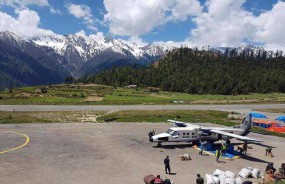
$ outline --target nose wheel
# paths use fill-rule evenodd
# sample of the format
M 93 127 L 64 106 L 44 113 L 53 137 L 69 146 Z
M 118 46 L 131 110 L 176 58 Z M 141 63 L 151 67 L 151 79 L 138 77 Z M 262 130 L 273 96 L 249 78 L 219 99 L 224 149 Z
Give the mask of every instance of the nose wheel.
M 162 145 L 159 141 L 159 143 L 157 143 L 157 147 L 162 147 Z

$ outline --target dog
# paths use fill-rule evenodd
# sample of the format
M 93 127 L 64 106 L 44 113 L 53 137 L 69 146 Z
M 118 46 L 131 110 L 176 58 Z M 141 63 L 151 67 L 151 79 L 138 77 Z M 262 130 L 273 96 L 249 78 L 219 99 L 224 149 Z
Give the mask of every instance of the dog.
M 183 161 L 193 160 L 192 159 L 191 157 L 190 154 L 185 154 L 183 155 L 179 155 L 180 159 Z

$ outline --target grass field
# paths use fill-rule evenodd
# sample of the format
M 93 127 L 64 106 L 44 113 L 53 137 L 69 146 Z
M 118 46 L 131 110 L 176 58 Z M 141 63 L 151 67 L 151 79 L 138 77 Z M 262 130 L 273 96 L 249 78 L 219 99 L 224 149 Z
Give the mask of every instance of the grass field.
M 221 111 L 203 111 L 197 110 L 193 111 L 177 110 L 168 111 L 164 110 L 157 111 L 118 111 L 114 112 L 94 111 L 67 111 L 45 112 L 14 112 L 0 111 L 0 124 L 10 124 L 33 123 L 82 123 L 87 122 L 91 123 L 112 122 L 149 122 L 153 123 L 162 122 L 167 122 L 168 119 L 170 119 L 192 123 L 210 123 L 217 124 L 225 126 L 232 126 L 240 123 L 242 120 L 233 120 L 228 118 L 228 113 Z M 272 132 L 266 130 L 262 128 L 254 127 L 253 126 L 252 131 L 259 133 L 273 135 L 281 137 L 285 137 L 285 134 Z
M 191 122 L 193 122 L 198 123 L 196 122 L 206 123 L 204 122 L 219 124 L 229 126 L 236 125 L 235 121 L 233 121 L 227 118 L 228 113 L 227 112 L 217 111 L 196 111 L 176 110 L 178 111 L 172 110 L 166 110 L 160 111 L 162 110 L 158 111 L 121 111 L 110 113 L 110 114 L 99 117 L 98 120 L 100 122 L 108 122 L 112 121 L 121 122 L 154 122 L 152 123 L 161 122 L 165 122 L 169 119 L 180 121 Z
M 254 110 L 262 112 L 277 113 L 285 113 L 285 109 L 283 108 L 279 109 L 252 109 Z
M 55 123 L 53 122 L 62 123 L 77 123 L 92 122 L 96 123 L 97 121 L 97 116 L 104 114 L 104 112 L 98 111 L 81 111 L 73 112 L 75 111 L 45 112 L 8 112 L 0 111 L 0 123 L 3 124 L 11 124 L 32 123 Z
M 157 90 L 143 89 L 139 88 L 135 89 L 129 88 L 116 88 L 108 86 L 92 84 L 71 84 L 69 85 L 63 84 L 61 85 L 38 86 L 30 87 L 16 88 L 11 91 L 7 90 L 7 91 L 0 92 L 0 104 L 74 104 L 89 105 L 104 104 L 109 105 L 138 104 L 230 104 L 263 103 L 285 103 L 285 94 L 281 93 L 261 94 L 235 95 L 202 95 L 171 92 L 166 92 Z

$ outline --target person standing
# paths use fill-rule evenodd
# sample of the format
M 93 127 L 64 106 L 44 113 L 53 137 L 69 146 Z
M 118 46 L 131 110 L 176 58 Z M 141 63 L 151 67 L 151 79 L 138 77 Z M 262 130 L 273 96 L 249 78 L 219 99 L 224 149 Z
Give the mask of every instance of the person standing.
M 216 151 L 215 156 L 216 154 L 216 162 L 220 163 L 219 162 L 219 158 L 221 154 L 221 151 L 219 147 Z
M 201 141 L 200 145 L 201 143 L 201 149 L 199 153 L 199 155 L 203 155 L 203 152 L 205 148 L 207 142 L 205 141 Z
M 170 160 L 168 154 L 164 160 L 165 170 L 166 175 L 167 174 L 170 174 L 171 173 L 170 166 Z
M 243 142 L 243 151 L 246 155 L 247 151 L 248 145 L 246 141 L 244 144 Z
M 227 148 L 225 142 L 223 140 L 219 140 L 221 143 L 221 151 L 222 155 L 225 155 L 226 154 L 226 150 Z
M 149 135 L 149 139 L 150 138 L 154 135 L 153 132 L 149 132 L 148 137 Z
M 204 179 L 199 175 L 201 174 L 197 174 L 196 183 L 197 184 L 204 184 Z

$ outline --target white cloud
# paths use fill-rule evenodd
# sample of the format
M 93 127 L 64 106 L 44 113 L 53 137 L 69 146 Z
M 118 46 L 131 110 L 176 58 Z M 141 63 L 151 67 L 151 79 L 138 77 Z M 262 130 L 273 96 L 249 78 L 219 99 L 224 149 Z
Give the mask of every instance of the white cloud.
M 40 23 L 40 18 L 37 13 L 37 12 L 30 10 L 26 9 L 24 10 L 20 10 L 15 12 L 19 15 L 17 16 L 19 17 L 15 18 L 5 13 L 1 12 L 0 13 L 0 31 L 9 31 L 13 32 L 19 36 L 28 38 L 31 37 L 47 35 L 50 35 L 55 34 L 50 30 L 45 30 L 38 27 Z
M 285 50 L 285 37 L 284 35 L 285 25 L 283 22 L 285 19 L 285 2 L 280 1 L 276 4 L 275 4 L 273 8 L 269 11 L 261 14 L 257 19 L 259 23 L 260 28 L 258 32 L 256 33 L 256 37 L 257 41 L 264 42 L 266 48 L 275 49 L 273 50 L 280 49 Z
M 285 38 L 283 35 L 285 28 L 285 24 L 279 22 L 285 19 L 285 2 L 280 1 L 275 4 L 271 10 L 256 16 L 251 12 L 244 9 L 242 5 L 245 3 L 245 0 L 209 0 L 205 2 L 207 10 L 193 19 L 197 26 L 196 28 L 191 30 L 190 40 L 194 42 L 195 44 L 200 45 L 210 44 L 212 46 L 237 46 L 248 41 L 253 42 L 264 43 L 264 46 L 269 49 L 285 49 Z
M 104 5 L 107 12 L 104 16 L 104 21 L 108 23 L 110 30 L 110 32 L 116 35 L 127 36 L 139 36 L 145 33 L 152 31 L 156 27 L 163 25 L 171 21 L 184 21 L 190 16 L 194 16 L 200 14 L 202 10 L 200 3 L 196 0 L 170 0 L 172 1 L 164 0 L 128 0 L 120 1 L 108 0 L 104 0 Z
M 1 4 L 9 6 L 17 7 L 18 6 L 24 7 L 30 5 L 45 6 L 49 6 L 48 0 L 4 0 L 1 2 L 0 3 Z
M 67 7 L 69 11 L 69 13 L 73 15 L 77 18 L 81 18 L 93 16 L 92 15 L 90 7 L 86 6 L 88 5 L 83 5 L 69 4 Z
M 139 46 L 142 47 L 148 44 L 145 42 L 140 38 L 136 36 L 131 36 L 129 40 L 127 41 L 131 42 L 131 43 Z
M 91 9 L 89 6 L 81 4 L 79 5 L 73 4 L 69 4 L 66 6 L 70 14 L 71 14 L 77 18 L 79 19 L 83 19 L 84 20 L 84 24 L 86 24 L 88 29 L 95 31 L 97 31 L 95 24 L 98 20 L 97 19 L 93 17 Z
M 236 46 L 248 39 L 252 39 L 254 36 L 257 29 L 256 25 L 253 24 L 254 17 L 251 12 L 248 12 L 242 9 L 242 5 L 246 0 L 227 0 L 226 2 L 222 0 L 208 0 L 206 3 L 207 9 L 208 10 L 192 20 L 197 24 L 197 28 L 191 31 L 191 40 L 198 45 L 209 44 L 213 46 Z
M 174 20 L 183 21 L 187 20 L 188 16 L 195 16 L 200 15 L 202 11 L 202 7 L 199 1 L 191 0 L 183 0 L 179 1 L 175 1 L 177 2 L 173 4 L 175 5 L 171 8 L 172 16 L 172 17 Z
M 26 9 L 27 6 L 32 5 L 36 5 L 41 7 L 45 7 L 45 6 L 49 8 L 51 13 L 56 14 L 60 14 L 60 10 L 54 8 L 49 4 L 48 0 L 2 0 L 1 2 L 0 0 L 0 5 L 4 5 L 13 7 L 19 9 Z

